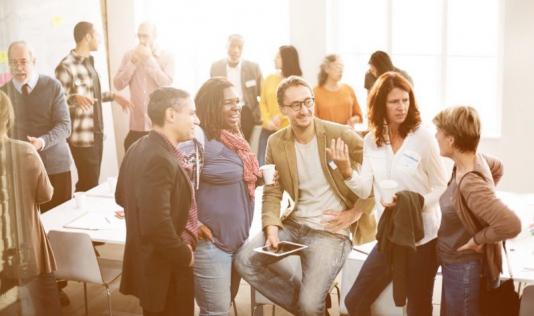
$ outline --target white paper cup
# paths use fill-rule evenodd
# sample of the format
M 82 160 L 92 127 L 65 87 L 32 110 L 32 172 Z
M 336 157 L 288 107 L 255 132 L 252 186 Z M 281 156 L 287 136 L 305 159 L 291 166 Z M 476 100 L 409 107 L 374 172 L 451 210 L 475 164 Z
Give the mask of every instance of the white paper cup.
M 113 177 L 108 177 L 107 180 L 108 188 L 111 193 L 115 193 L 115 191 L 117 183 L 117 178 Z
M 264 166 L 260 167 L 260 169 L 263 173 L 263 177 L 265 185 L 270 185 L 274 184 L 275 165 L 273 164 L 262 165 Z
M 86 197 L 84 192 L 77 192 L 75 193 L 74 194 L 74 198 L 76 203 L 76 207 L 79 209 L 83 209 L 85 207 L 86 203 Z
M 396 181 L 387 179 L 389 180 L 383 180 L 379 182 L 379 186 L 382 200 L 383 203 L 388 204 L 393 202 L 393 198 L 395 194 L 398 190 L 398 184 Z

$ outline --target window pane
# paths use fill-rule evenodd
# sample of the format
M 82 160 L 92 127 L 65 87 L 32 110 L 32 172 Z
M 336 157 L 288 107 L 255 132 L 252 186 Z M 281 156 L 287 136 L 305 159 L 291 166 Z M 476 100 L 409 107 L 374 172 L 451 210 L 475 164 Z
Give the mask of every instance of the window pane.
M 498 30 L 499 25 L 498 6 L 498 0 L 448 0 L 448 55 L 471 56 L 475 55 L 482 56 L 496 56 L 497 52 Z
M 392 1 L 392 49 L 394 54 L 441 54 L 442 20 L 442 1 L 414 0 L 405 0 L 403 1 Z
M 243 35 L 245 42 L 243 50 L 243 57 L 259 64 L 264 74 L 270 74 L 274 69 L 273 60 L 279 46 L 289 42 L 289 6 L 286 0 L 260 1 L 234 0 L 230 6 L 228 2 L 215 0 L 180 1 L 166 0 L 154 1 L 140 0 L 145 10 L 138 18 L 140 22 L 147 19 L 155 22 L 158 27 L 158 41 L 161 47 L 168 49 L 175 55 L 176 70 L 173 85 L 187 90 L 193 94 L 208 77 L 211 64 L 215 61 L 226 57 L 226 42 L 229 35 L 235 33 Z M 273 17 L 277 17 L 274 24 Z
M 414 84 L 413 87 L 416 100 L 424 122 L 428 123 L 439 110 L 442 106 L 441 101 L 441 59 L 437 56 L 394 56 L 394 61 L 398 68 L 405 70 L 412 79 Z
M 452 57 L 448 59 L 448 68 L 446 102 L 446 106 L 461 105 L 470 105 L 476 108 L 481 118 L 482 124 L 482 133 L 486 136 L 499 136 L 501 115 L 498 106 L 497 108 L 499 94 L 497 90 L 497 63 L 496 58 L 474 57 Z
M 386 50 L 387 44 L 387 29 L 386 0 L 339 0 L 337 3 L 338 6 L 336 12 L 338 18 L 334 21 L 337 39 L 334 44 L 337 51 L 341 53 L 371 53 L 376 50 Z

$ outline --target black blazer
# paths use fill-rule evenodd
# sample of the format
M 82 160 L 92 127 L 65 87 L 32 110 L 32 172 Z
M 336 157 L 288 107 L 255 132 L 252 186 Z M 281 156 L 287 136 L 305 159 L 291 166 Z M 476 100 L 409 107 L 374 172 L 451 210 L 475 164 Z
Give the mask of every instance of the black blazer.
M 192 253 L 180 236 L 185 227 L 191 203 L 192 192 L 186 174 L 179 164 L 177 158 L 167 149 L 168 145 L 161 135 L 153 131 L 136 142 L 127 153 L 120 167 L 116 193 L 116 202 L 124 207 L 126 219 L 126 241 L 120 290 L 123 294 L 131 294 L 139 298 L 141 306 L 147 310 L 156 312 L 162 310 L 166 303 L 168 287 L 171 281 L 177 282 L 177 288 L 181 286 L 177 271 L 189 269 Z

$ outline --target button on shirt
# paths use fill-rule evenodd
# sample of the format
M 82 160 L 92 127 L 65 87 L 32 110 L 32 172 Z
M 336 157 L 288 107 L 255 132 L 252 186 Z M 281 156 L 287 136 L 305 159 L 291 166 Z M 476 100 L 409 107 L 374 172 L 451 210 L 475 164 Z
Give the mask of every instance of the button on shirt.
M 116 89 L 121 90 L 129 86 L 130 95 L 134 108 L 130 114 L 130 130 L 135 131 L 148 131 L 151 127 L 151 122 L 147 114 L 147 108 L 150 94 L 158 88 L 164 86 L 168 86 L 172 84 L 174 73 L 174 60 L 172 55 L 164 51 L 155 49 L 153 55 L 143 61 L 138 61 L 135 65 L 132 61 L 134 54 L 134 49 L 125 54 L 120 67 L 114 78 L 114 85 Z

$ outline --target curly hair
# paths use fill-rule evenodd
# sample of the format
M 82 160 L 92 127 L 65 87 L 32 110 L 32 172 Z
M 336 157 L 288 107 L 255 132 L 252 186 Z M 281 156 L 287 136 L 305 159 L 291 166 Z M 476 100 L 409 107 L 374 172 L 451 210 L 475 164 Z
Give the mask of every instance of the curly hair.
M 383 74 L 376 81 L 369 93 L 368 100 L 369 126 L 374 133 L 376 144 L 379 147 L 386 143 L 385 134 L 387 126 L 387 108 L 386 104 L 388 95 L 394 88 L 398 88 L 409 93 L 409 107 L 407 116 L 405 120 L 399 127 L 399 134 L 404 138 L 409 133 L 417 129 L 421 123 L 421 119 L 420 115 L 412 88 L 409 82 L 401 74 L 391 71 Z
M 7 136 L 9 129 L 13 126 L 14 120 L 14 113 L 12 105 L 10 100 L 8 96 L 4 92 L 0 91 L 0 139 Z
M 221 130 L 224 128 L 224 122 L 222 114 L 223 110 L 224 90 L 233 86 L 233 84 L 224 77 L 213 77 L 204 83 L 196 94 L 195 101 L 197 115 L 200 121 L 200 125 L 204 131 L 208 140 L 215 139 L 219 139 Z
M 339 58 L 339 56 L 335 54 L 331 54 L 326 56 L 320 66 L 320 71 L 318 75 L 318 86 L 323 86 L 326 82 L 328 75 L 326 71 L 326 69 L 331 63 L 336 62 Z

